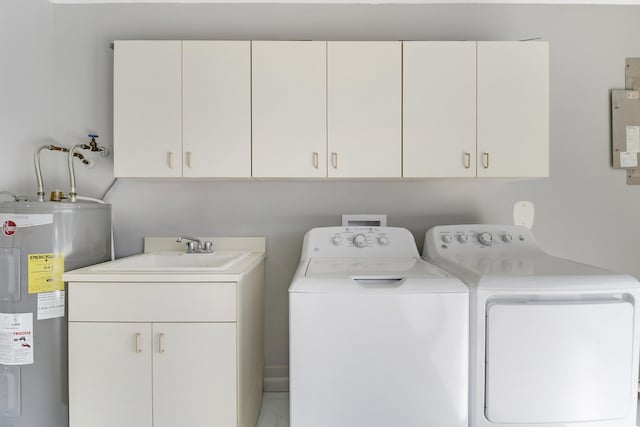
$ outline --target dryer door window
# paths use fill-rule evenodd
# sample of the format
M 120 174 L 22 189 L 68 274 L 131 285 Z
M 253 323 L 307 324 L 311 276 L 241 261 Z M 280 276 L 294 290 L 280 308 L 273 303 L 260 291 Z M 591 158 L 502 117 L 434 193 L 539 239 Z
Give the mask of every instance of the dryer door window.
M 628 414 L 631 399 L 633 326 L 633 305 L 627 301 L 611 301 L 589 302 L 504 302 L 494 303 L 487 307 L 485 393 L 485 415 L 490 422 L 510 424 L 525 423 L 565 423 L 622 418 Z

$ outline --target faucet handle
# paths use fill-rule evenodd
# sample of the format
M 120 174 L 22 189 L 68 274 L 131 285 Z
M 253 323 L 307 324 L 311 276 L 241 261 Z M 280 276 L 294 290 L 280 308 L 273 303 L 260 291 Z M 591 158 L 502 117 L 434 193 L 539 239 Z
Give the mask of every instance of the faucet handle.
M 213 242 L 209 241 L 205 241 L 204 243 L 204 247 L 203 248 L 204 252 L 213 252 Z
M 198 252 L 199 247 L 199 243 L 195 241 L 188 241 L 186 245 L 187 247 L 187 252 L 190 253 L 194 253 Z

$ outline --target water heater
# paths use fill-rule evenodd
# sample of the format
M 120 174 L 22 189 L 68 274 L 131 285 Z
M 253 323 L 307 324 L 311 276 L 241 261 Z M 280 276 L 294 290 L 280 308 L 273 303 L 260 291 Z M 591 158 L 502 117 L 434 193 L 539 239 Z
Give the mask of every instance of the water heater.
M 15 201 L 0 203 L 0 427 L 68 427 L 67 340 L 67 328 L 65 288 L 60 276 L 65 271 L 109 260 L 111 249 L 111 206 L 105 204 L 81 202 L 49 202 Z

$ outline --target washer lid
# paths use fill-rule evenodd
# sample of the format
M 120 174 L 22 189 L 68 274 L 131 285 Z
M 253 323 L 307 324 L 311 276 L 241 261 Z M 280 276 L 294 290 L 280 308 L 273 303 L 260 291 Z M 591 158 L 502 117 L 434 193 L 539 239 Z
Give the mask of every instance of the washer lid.
M 435 266 L 419 258 L 412 257 L 396 258 L 312 258 L 301 265 L 289 289 L 289 293 L 342 294 L 405 294 L 468 293 L 468 288 L 458 279 L 447 274 Z
M 326 277 L 337 278 L 335 277 L 364 278 L 368 277 L 375 278 L 396 277 L 400 278 L 417 277 L 421 277 L 440 278 L 447 277 L 447 274 L 433 265 L 425 261 L 418 258 L 408 257 L 402 258 L 311 258 L 307 266 L 305 277 Z

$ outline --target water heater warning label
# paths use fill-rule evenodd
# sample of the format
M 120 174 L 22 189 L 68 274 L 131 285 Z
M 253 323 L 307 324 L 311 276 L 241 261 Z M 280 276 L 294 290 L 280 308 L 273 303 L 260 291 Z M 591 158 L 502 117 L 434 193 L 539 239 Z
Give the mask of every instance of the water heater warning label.
M 22 365 L 33 364 L 34 360 L 33 337 L 33 313 L 0 313 L 0 364 L 9 365 Z
M 28 294 L 38 293 L 49 292 L 64 290 L 64 283 L 62 280 L 62 275 L 64 272 L 64 254 L 60 253 L 50 253 L 46 254 L 28 254 Z

